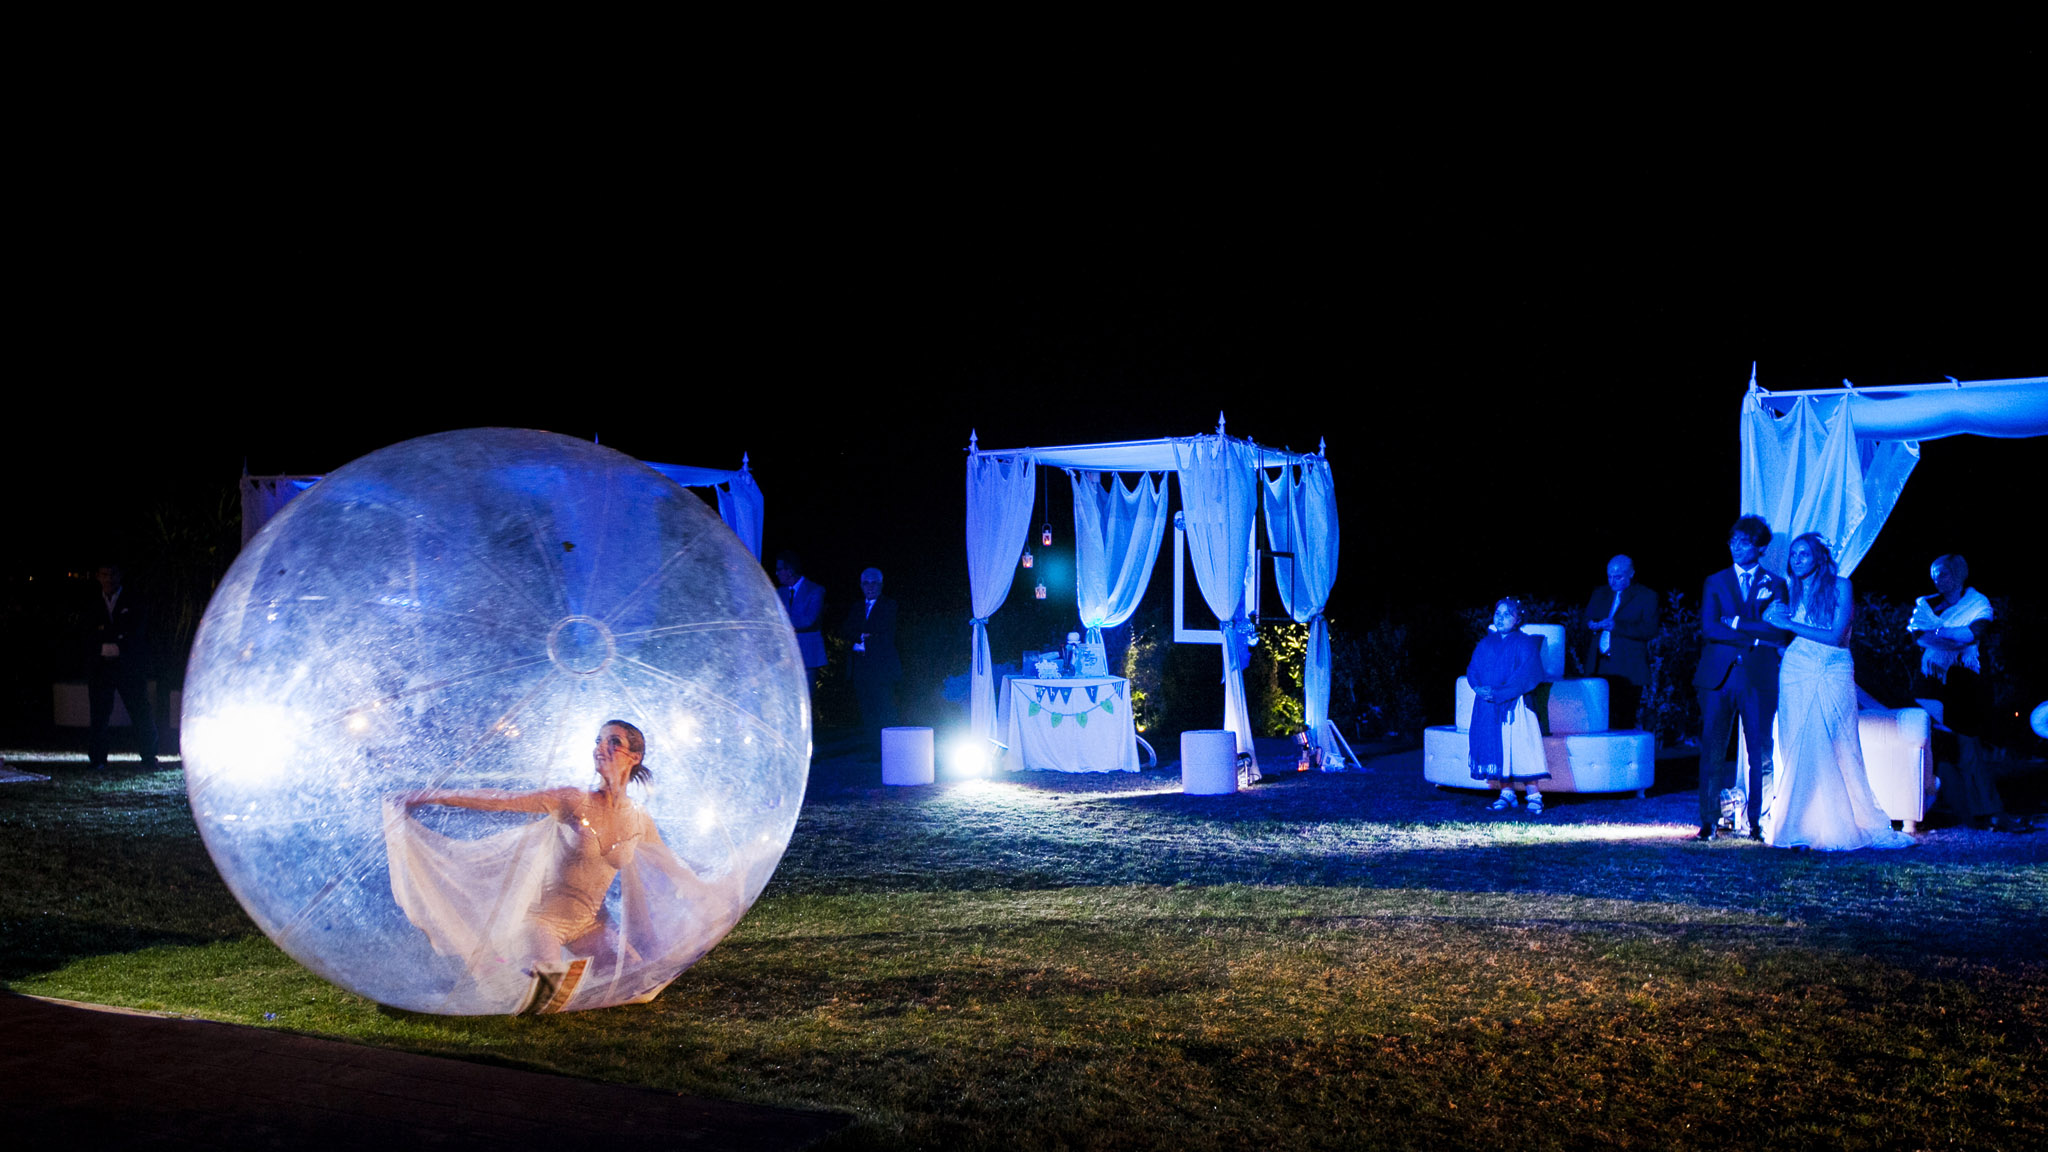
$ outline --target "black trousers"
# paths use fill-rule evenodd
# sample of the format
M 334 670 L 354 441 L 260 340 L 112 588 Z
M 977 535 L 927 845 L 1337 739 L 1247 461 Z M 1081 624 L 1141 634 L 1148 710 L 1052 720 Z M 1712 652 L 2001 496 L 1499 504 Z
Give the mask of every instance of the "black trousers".
M 1970 820 L 2004 815 L 2005 810 L 1991 768 L 1984 758 L 1981 741 L 1989 726 L 1992 704 L 1991 686 L 1983 677 L 1959 662 L 1948 670 L 1946 680 L 1916 674 L 1912 689 L 1915 697 L 1942 701 L 1943 724 L 1950 731 L 1933 733 L 1937 761 L 1952 766 L 1941 774 L 1940 802 Z
M 155 768 L 158 748 L 157 735 L 142 670 L 121 658 L 95 657 L 92 661 L 88 680 L 90 727 L 89 759 L 93 767 L 105 767 L 110 749 L 109 722 L 117 692 L 130 717 L 143 768 Z
M 1777 683 L 1773 676 L 1767 686 L 1751 687 L 1741 662 L 1735 663 L 1720 687 L 1699 689 L 1702 730 L 1698 791 L 1701 828 L 1712 828 L 1719 822 L 1721 789 L 1733 786 L 1735 775 L 1731 746 L 1738 717 L 1746 737 L 1747 762 L 1746 809 L 1752 831 L 1759 828 L 1763 769 L 1772 752 L 1772 725 L 1777 703 Z
M 860 665 L 860 654 L 856 654 L 852 677 L 861 714 L 862 727 L 871 734 L 877 734 L 881 728 L 897 726 L 897 713 L 895 701 L 896 681 L 879 672 L 865 669 Z

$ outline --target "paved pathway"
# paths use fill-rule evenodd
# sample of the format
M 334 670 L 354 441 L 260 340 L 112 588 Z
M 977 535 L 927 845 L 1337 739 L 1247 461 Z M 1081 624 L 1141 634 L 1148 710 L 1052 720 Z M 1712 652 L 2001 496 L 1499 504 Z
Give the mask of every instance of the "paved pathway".
M 395 1149 L 685 1149 L 780 1150 L 806 1148 L 848 1123 L 843 1115 L 752 1106 L 367 1047 L 261 1029 L 0 993 L 0 1109 L 9 1141 L 19 1147 L 54 1147 Z

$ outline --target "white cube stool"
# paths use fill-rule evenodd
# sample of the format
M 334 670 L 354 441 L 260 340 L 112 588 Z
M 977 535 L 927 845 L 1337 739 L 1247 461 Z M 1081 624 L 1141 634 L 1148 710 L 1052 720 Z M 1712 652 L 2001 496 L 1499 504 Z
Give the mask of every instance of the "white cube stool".
M 882 780 L 884 785 L 905 786 L 928 785 L 935 782 L 935 754 L 934 731 L 928 727 L 890 727 L 881 730 Z
M 1181 762 L 1184 794 L 1213 795 L 1231 794 L 1237 791 L 1238 780 L 1236 736 L 1227 730 L 1184 731 L 1181 735 Z

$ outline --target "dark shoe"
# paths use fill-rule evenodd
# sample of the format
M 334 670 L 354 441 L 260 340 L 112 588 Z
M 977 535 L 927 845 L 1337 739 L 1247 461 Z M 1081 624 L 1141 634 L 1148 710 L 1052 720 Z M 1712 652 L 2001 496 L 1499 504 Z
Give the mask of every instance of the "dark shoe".
M 1701 827 L 1695 835 L 1694 840 L 1705 842 L 1710 841 L 1714 838 L 1714 830 L 1709 827 Z
M 2030 819 L 2020 816 L 2006 816 L 1993 821 L 1992 830 L 1996 832 L 2012 834 L 2027 834 L 2040 830 Z
M 1753 842 L 1761 842 L 1763 838 L 1760 831 L 1752 829 L 1747 835 L 1747 839 Z

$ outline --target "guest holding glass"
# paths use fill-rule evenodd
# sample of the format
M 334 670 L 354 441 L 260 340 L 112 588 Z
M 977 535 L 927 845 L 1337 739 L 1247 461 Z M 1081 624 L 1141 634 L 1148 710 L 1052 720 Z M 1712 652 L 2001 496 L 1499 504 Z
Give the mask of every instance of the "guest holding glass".
M 1936 558 L 1929 572 L 1936 592 L 1917 598 L 1908 628 L 1923 652 L 1913 688 L 1914 696 L 1930 703 L 1940 725 L 1954 738 L 1953 771 L 1943 785 L 1944 801 L 1973 826 L 1987 821 L 1994 830 L 2009 832 L 2034 832 L 2031 821 L 2005 814 L 2003 803 L 1982 753 L 1981 739 L 1992 714 L 1992 693 L 1984 672 L 1980 643 L 1993 626 L 1995 614 L 1988 597 L 1968 584 L 1968 562 L 1958 553 Z
M 1538 782 L 1549 777 L 1539 721 L 1526 702 L 1526 695 L 1542 683 L 1541 636 L 1521 632 L 1524 611 L 1520 602 L 1510 597 L 1498 601 L 1487 634 L 1479 641 L 1468 664 L 1466 680 L 1475 697 L 1470 721 L 1468 762 L 1471 777 L 1499 790 L 1489 810 L 1504 811 L 1519 807 L 1518 790 L 1526 795 L 1527 811 L 1540 815 L 1544 808 Z

